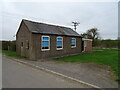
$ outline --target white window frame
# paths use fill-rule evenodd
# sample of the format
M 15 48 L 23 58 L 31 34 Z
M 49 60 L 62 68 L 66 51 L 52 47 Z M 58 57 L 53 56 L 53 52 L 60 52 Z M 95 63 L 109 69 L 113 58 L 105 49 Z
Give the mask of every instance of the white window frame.
M 41 51 L 46 51 L 50 50 L 50 36 L 44 35 L 42 35 L 41 40 Z M 49 41 L 49 45 L 48 49 L 42 49 L 42 41 Z M 49 40 L 43 40 L 43 37 L 48 37 Z
M 59 36 L 56 38 L 56 50 L 62 50 L 63 48 L 63 37 Z M 62 44 L 62 48 L 57 48 L 57 41 L 61 41 L 61 40 L 57 40 L 57 38 L 62 38 Z
M 71 48 L 75 48 L 76 46 L 76 38 L 72 38 L 71 37 L 71 41 L 72 43 L 72 39 L 75 39 L 75 46 L 71 46 Z
M 87 47 L 87 42 L 88 41 L 84 40 L 84 47 Z

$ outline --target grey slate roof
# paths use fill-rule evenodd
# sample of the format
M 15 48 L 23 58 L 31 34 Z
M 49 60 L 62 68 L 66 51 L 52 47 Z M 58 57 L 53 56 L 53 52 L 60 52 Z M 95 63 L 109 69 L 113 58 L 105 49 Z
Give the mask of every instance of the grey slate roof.
M 36 33 L 47 34 L 52 34 L 61 35 L 74 36 L 81 36 L 79 34 L 72 29 L 71 28 L 59 26 L 53 25 L 42 23 L 35 22 L 27 20 L 22 20 L 27 26 L 32 33 Z

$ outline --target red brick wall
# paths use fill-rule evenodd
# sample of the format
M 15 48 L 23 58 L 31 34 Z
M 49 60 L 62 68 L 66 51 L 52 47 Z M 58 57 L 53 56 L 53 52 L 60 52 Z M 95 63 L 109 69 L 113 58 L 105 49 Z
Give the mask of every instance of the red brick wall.
M 85 40 L 86 42 L 86 47 L 84 47 L 84 51 L 92 51 L 92 41 L 90 40 Z
M 36 54 L 34 55 L 36 55 L 36 59 L 47 58 L 54 57 L 65 56 L 66 55 L 77 54 L 83 52 L 81 50 L 82 38 L 80 37 L 76 37 L 72 36 L 74 37 L 70 36 L 62 36 L 63 38 L 63 49 L 59 50 L 56 49 L 56 37 L 59 35 L 46 35 L 50 37 L 50 50 L 46 51 L 42 51 L 41 48 L 41 36 L 43 35 L 39 34 L 33 34 L 32 36 L 33 40 L 33 44 L 35 44 L 31 46 L 33 46 L 33 49 Z M 71 38 L 76 38 L 76 47 L 75 48 L 71 48 Z

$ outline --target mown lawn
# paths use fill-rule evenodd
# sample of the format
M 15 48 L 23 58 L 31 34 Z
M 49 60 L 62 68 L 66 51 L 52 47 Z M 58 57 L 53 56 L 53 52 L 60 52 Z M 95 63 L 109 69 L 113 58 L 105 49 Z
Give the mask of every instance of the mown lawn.
M 120 84 L 120 77 L 119 79 L 120 75 L 120 70 L 118 68 L 118 51 L 120 51 L 120 50 L 110 49 L 93 49 L 96 50 L 104 50 L 102 51 L 98 51 L 90 53 L 86 53 L 72 56 L 65 57 L 59 58 L 54 59 L 60 61 L 73 62 L 88 63 L 102 64 L 109 65 L 115 74 L 117 76 L 118 76 L 117 82 L 118 81 Z M 119 66 L 120 68 L 120 65 Z
M 4 53 L 6 56 L 10 56 L 18 59 L 25 59 L 25 57 L 17 56 L 15 51 L 10 51 L 4 50 L 0 50 L 0 53 Z

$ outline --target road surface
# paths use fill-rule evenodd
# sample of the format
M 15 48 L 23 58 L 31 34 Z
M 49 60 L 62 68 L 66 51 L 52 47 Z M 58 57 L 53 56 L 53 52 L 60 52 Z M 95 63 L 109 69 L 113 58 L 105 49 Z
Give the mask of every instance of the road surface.
M 74 81 L 68 80 L 59 76 L 49 73 L 36 69 L 33 68 L 28 66 L 14 61 L 5 56 L 3 56 L 2 59 L 2 80 L 3 78 L 2 83 L 2 87 L 5 88 L 86 88 L 88 87 L 84 85 L 76 82 Z

